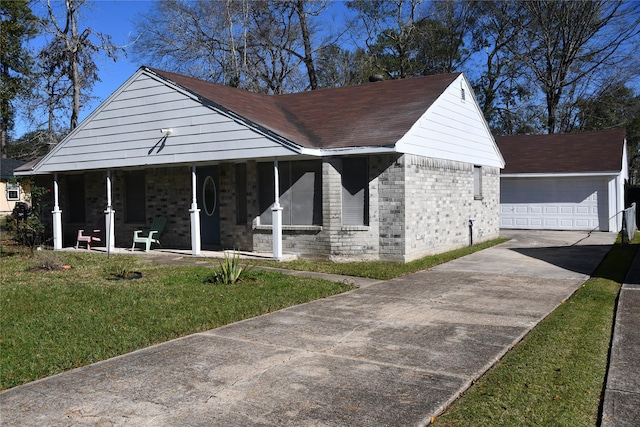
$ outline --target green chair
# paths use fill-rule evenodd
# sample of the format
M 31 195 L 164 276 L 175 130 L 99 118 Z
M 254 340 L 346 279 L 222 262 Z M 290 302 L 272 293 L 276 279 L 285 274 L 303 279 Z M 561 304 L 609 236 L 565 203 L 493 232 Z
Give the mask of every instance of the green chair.
M 142 230 L 138 230 L 134 231 L 132 250 L 133 252 L 135 250 L 135 246 L 137 243 L 141 243 L 145 244 L 145 252 L 149 251 L 152 243 L 160 244 L 159 238 L 167 222 L 167 218 L 163 217 L 155 217 L 148 233 L 146 236 L 141 236 Z

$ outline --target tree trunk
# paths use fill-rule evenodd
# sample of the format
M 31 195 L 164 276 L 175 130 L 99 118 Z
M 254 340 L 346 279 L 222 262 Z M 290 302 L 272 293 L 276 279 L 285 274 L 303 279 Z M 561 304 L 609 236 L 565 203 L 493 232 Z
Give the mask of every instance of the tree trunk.
M 318 83 L 317 75 L 312 56 L 310 37 L 310 33 L 308 27 L 306 19 L 306 14 L 304 10 L 304 7 L 306 0 L 297 0 L 295 6 L 297 14 L 298 14 L 301 28 L 304 47 L 304 61 L 307 71 L 311 90 L 317 89 Z

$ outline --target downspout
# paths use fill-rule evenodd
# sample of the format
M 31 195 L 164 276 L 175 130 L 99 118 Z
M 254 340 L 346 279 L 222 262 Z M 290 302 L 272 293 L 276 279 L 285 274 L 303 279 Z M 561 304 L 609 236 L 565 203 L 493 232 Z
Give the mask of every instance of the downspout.
M 195 164 L 191 166 L 192 201 L 190 210 L 191 238 L 192 256 L 199 256 L 201 253 L 201 243 L 200 220 L 200 211 L 197 205 L 197 179 L 196 168 Z
M 59 208 L 59 197 L 58 180 L 58 176 L 55 172 L 53 181 L 54 199 L 54 207 L 52 212 L 53 216 L 53 232 L 54 250 L 62 250 L 62 227 L 61 216 L 62 212 Z
M 106 188 L 107 206 L 104 212 L 105 216 L 105 227 L 106 231 L 105 235 L 106 241 L 106 250 L 109 257 L 115 246 L 114 219 L 115 212 L 112 208 L 112 188 L 111 171 L 108 169 L 106 179 Z
M 274 204 L 272 210 L 272 228 L 273 250 L 273 259 L 280 261 L 283 259 L 282 252 L 282 208 L 279 203 L 279 179 L 278 160 L 274 159 L 274 183 L 275 195 Z

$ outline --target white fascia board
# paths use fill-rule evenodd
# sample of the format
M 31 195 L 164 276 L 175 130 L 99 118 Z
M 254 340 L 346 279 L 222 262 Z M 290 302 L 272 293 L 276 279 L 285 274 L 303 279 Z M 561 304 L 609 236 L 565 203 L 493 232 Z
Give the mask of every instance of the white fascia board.
M 394 153 L 398 152 L 394 146 L 363 146 L 361 147 L 350 147 L 330 149 L 301 148 L 300 154 L 305 155 L 319 157 L 344 156 L 351 155 L 385 154 Z
M 500 174 L 500 177 L 509 178 L 548 178 L 571 177 L 615 177 L 620 175 L 622 171 L 614 171 L 608 172 L 595 172 L 573 173 L 520 173 Z

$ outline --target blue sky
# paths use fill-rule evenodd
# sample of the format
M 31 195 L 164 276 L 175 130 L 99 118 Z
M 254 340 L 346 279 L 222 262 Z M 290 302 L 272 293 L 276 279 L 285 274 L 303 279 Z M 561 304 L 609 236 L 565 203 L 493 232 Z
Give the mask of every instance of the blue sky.
M 91 28 L 95 32 L 110 35 L 114 44 L 120 46 L 130 46 L 137 32 L 135 18 L 151 10 L 154 6 L 155 0 L 88 0 L 83 7 L 79 22 L 79 29 Z M 84 120 L 94 109 L 121 85 L 142 65 L 154 66 L 151 64 L 142 64 L 134 60 L 131 55 L 120 54 L 117 61 L 108 58 L 104 55 L 98 55 L 96 59 L 99 71 L 100 82 L 96 82 L 91 94 L 94 98 L 90 103 L 83 105 L 80 114 L 80 121 Z M 26 132 L 33 129 L 18 117 L 13 135 L 17 138 Z M 33 12 L 39 16 L 46 16 L 46 0 L 39 0 L 32 5 Z M 35 50 L 46 41 L 42 36 L 30 43 Z M 334 0 L 334 4 L 341 8 L 344 2 L 340 0 Z M 52 2 L 55 6 L 56 0 Z
M 113 43 L 119 46 L 125 46 L 130 45 L 136 32 L 135 17 L 151 9 L 153 5 L 154 0 L 89 0 L 83 10 L 82 15 L 79 21 L 81 30 L 88 27 L 97 32 L 110 35 Z M 99 70 L 100 81 L 93 86 L 92 96 L 96 98 L 88 104 L 84 105 L 80 113 L 80 120 L 82 120 L 89 114 L 103 101 L 130 77 L 142 64 L 137 63 L 129 56 L 120 54 L 117 61 L 108 58 L 104 55 L 98 55 L 96 59 Z M 31 130 L 26 123 L 17 120 L 14 136 L 19 137 L 26 131 Z M 46 4 L 44 0 L 40 3 L 36 3 L 32 6 L 34 13 L 40 16 L 46 15 Z M 33 41 L 32 46 L 36 47 L 44 42 L 43 37 Z
M 136 32 L 135 17 L 151 9 L 154 2 L 150 0 L 90 0 L 91 5 L 85 12 L 86 16 L 83 27 L 90 27 L 96 32 L 111 35 L 113 44 L 120 46 L 126 46 L 131 43 Z M 101 102 L 113 92 L 141 66 L 129 56 L 121 54 L 116 62 L 102 55 L 98 57 L 99 76 L 102 81 L 95 84 L 93 94 L 99 98 L 91 107 L 84 107 L 83 117 L 87 115 Z
M 136 33 L 136 27 L 135 18 L 151 10 L 154 6 L 155 0 L 88 0 L 83 8 L 80 20 L 80 30 L 89 27 L 94 31 L 110 35 L 114 44 L 121 46 L 130 46 Z M 80 113 L 80 120 L 84 119 L 103 101 L 121 85 L 142 65 L 152 66 L 155 64 L 142 64 L 134 60 L 131 56 L 121 54 L 116 62 L 103 55 L 98 55 L 96 59 L 99 70 L 100 82 L 95 83 L 91 95 L 95 98 L 89 103 L 84 105 Z M 339 20 L 344 12 L 344 0 L 333 0 L 332 9 L 329 13 L 330 19 Z M 15 129 L 13 133 L 13 137 L 19 137 L 26 131 L 33 130 L 30 125 L 22 121 L 17 117 Z M 46 0 L 40 0 L 33 3 L 32 7 L 35 13 L 40 16 L 46 16 Z M 640 74 L 630 83 L 637 91 L 640 86 Z M 41 37 L 32 42 L 32 48 L 37 49 L 45 40 Z M 462 70 L 468 73 L 473 71 L 475 65 L 471 62 Z

